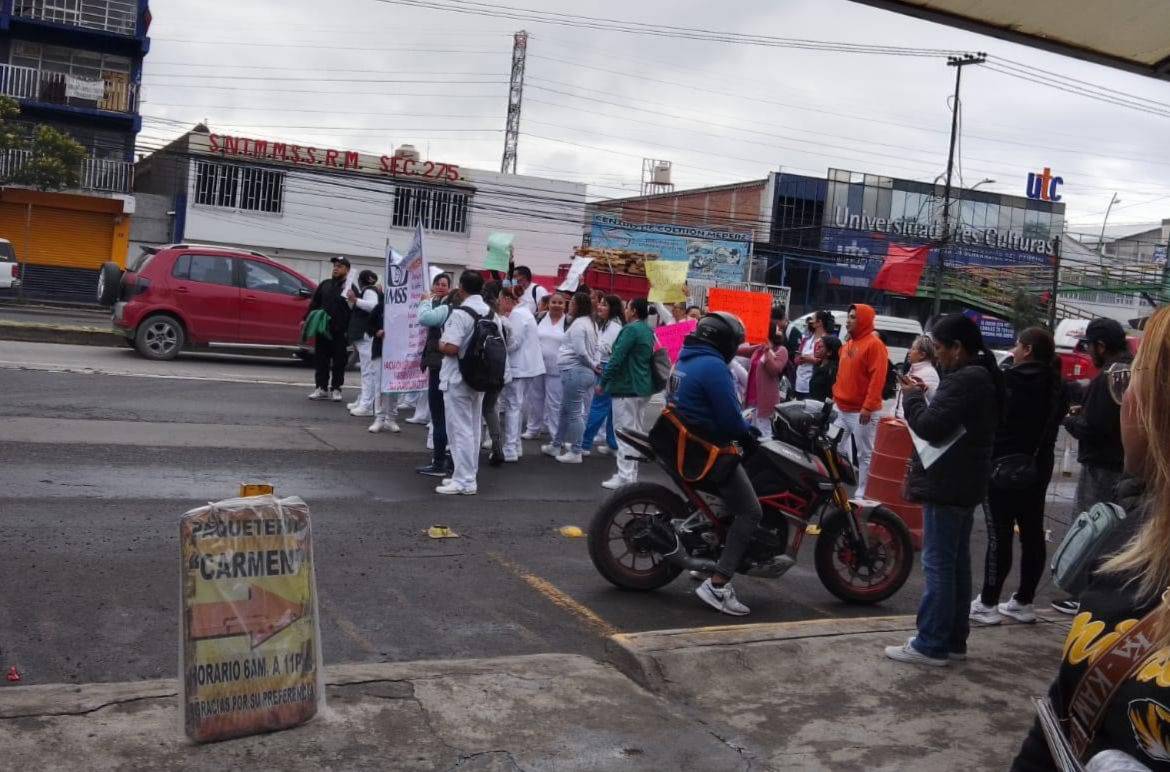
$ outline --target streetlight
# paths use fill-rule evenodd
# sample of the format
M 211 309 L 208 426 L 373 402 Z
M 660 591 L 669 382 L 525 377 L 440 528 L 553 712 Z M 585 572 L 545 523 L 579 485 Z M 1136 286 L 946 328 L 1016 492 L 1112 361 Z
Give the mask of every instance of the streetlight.
M 1107 223 L 1111 210 L 1115 204 L 1120 203 L 1120 200 L 1117 193 L 1115 192 L 1112 197 L 1109 205 L 1107 208 L 1103 222 L 1099 238 L 1099 252 L 1101 256 L 1104 256 L 1105 250 L 1104 235 Z

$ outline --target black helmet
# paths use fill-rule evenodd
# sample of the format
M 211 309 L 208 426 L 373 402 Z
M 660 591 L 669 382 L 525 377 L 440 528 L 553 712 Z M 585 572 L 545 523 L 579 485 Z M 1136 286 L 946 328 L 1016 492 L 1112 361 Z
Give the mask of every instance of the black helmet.
M 728 312 L 721 311 L 707 314 L 700 319 L 691 337 L 708 344 L 715 348 L 728 363 L 736 354 L 738 349 L 745 339 L 745 329 L 738 317 Z

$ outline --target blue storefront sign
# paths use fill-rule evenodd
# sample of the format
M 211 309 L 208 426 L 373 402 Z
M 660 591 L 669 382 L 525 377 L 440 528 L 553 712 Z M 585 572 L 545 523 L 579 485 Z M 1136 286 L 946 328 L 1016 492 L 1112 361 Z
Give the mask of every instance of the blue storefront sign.
M 653 253 L 666 260 L 684 260 L 689 262 L 688 278 L 711 280 L 722 282 L 744 282 L 747 276 L 752 244 L 752 234 L 666 224 L 637 224 L 624 222 L 611 215 L 595 215 L 591 223 L 590 244 L 594 247 Z

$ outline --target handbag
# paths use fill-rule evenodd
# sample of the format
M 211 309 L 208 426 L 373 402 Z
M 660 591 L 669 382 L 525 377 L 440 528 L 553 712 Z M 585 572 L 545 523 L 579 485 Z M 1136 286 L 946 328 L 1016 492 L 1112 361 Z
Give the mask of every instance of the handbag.
M 1137 520 L 1128 518 L 1124 508 L 1114 503 L 1098 503 L 1076 517 L 1055 552 L 1050 566 L 1055 584 L 1070 595 L 1077 596 L 1088 585 L 1093 570 L 1104 556 L 1116 551 L 1131 536 L 1137 524 Z
M 1039 471 L 1036 461 L 1038 450 L 1032 454 L 1020 453 L 1010 454 L 993 459 L 990 480 L 995 487 L 1005 490 L 1017 491 L 1033 487 L 1039 480 Z
M 651 445 L 658 454 L 674 461 L 674 471 L 682 481 L 702 489 L 716 488 L 729 478 L 743 458 L 742 452 L 734 445 L 717 445 L 709 442 L 688 429 L 671 407 L 667 406 L 649 434 Z

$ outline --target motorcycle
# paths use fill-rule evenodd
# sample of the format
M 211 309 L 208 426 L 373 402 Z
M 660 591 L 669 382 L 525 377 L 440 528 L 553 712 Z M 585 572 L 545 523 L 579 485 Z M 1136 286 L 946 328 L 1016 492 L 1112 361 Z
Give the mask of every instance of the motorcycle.
M 845 486 L 857 483 L 853 468 L 838 448 L 845 430 L 832 422 L 833 402 L 806 400 L 778 405 L 773 419 L 774 439 L 762 443 L 742 459 L 764 514 L 738 571 L 747 575 L 778 579 L 794 565 L 806 533 L 818 531 L 813 557 L 818 578 L 831 593 L 847 603 L 872 604 L 889 598 L 904 585 L 912 569 L 914 549 L 908 528 L 895 513 L 881 505 L 849 499 Z M 624 441 L 668 472 L 678 492 L 660 483 L 644 482 L 623 486 L 605 500 L 593 516 L 587 537 L 592 563 L 605 579 L 624 590 L 650 591 L 671 583 L 684 569 L 713 574 L 733 517 L 716 494 L 684 478 L 673 460 L 656 453 L 648 434 L 618 431 Z

